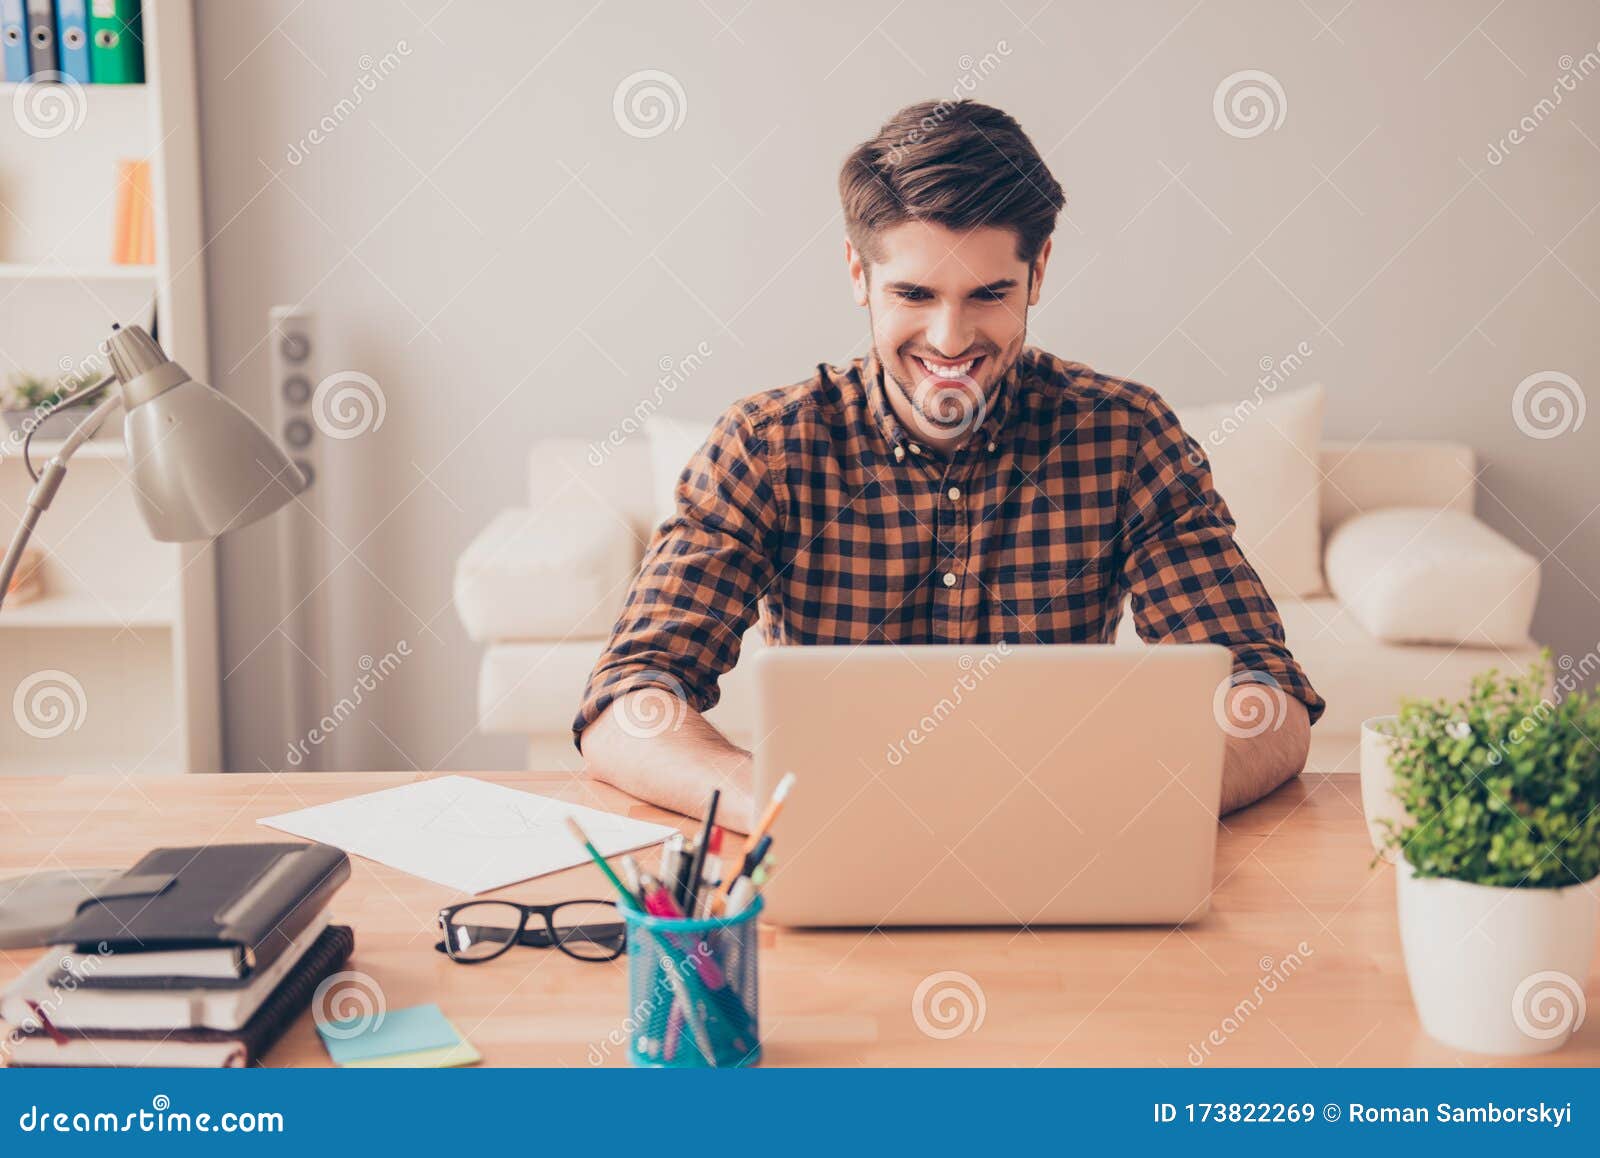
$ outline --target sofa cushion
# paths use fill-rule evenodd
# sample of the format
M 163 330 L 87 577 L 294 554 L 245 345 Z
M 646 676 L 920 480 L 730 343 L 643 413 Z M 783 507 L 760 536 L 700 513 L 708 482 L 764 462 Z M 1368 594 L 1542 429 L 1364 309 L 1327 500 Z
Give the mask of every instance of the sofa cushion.
M 1321 561 L 1319 446 L 1324 405 L 1324 389 L 1315 385 L 1236 403 L 1219 403 L 1175 408 L 1181 424 L 1209 458 L 1215 486 L 1235 517 L 1238 543 L 1272 595 L 1308 596 L 1324 590 Z
M 1325 560 L 1331 590 L 1373 637 L 1386 642 L 1423 642 L 1511 647 L 1526 646 L 1539 586 L 1539 562 L 1477 519 L 1461 511 L 1420 508 L 1396 508 L 1363 514 L 1346 521 L 1330 536 Z
M 1468 693 L 1472 677 L 1491 667 L 1514 671 L 1525 670 L 1539 658 L 1537 647 L 1495 648 L 1395 644 L 1376 639 L 1343 604 L 1330 596 L 1305 599 L 1285 598 L 1276 601 L 1288 647 L 1328 707 L 1313 731 L 1313 740 L 1344 746 L 1335 759 L 1319 759 L 1318 770 L 1354 770 L 1361 722 L 1369 717 L 1396 712 L 1403 698 L 1460 697 Z M 1115 641 L 1120 645 L 1140 645 L 1130 614 L 1125 611 Z
M 601 639 L 608 635 L 621 608 L 639 556 L 638 537 L 628 521 L 605 506 L 569 495 L 538 510 L 519 508 L 502 511 L 475 538 L 456 561 L 454 596 L 457 611 L 470 636 L 476 640 L 533 639 Z

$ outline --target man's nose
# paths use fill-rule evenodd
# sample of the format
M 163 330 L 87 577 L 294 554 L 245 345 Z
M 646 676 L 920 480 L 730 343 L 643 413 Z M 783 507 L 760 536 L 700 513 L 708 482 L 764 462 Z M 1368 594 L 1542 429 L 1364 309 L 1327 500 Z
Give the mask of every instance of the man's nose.
M 930 346 L 942 357 L 954 358 L 968 350 L 972 344 L 973 334 L 960 306 L 948 306 L 940 309 L 931 320 L 925 332 L 925 337 Z

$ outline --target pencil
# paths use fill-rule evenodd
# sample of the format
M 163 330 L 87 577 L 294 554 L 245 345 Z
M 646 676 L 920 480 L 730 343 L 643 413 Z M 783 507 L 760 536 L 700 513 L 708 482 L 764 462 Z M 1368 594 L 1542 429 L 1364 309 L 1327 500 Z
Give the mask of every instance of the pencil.
M 629 891 L 589 839 L 576 819 L 570 816 L 565 821 L 570 832 L 599 867 L 628 907 L 638 910 L 639 905 L 635 897 Z
M 767 833 L 781 810 L 785 800 L 795 781 L 795 773 L 789 772 L 781 778 L 775 788 L 771 799 L 758 824 L 747 837 L 740 855 L 740 865 Z M 733 885 L 739 876 L 737 872 L 729 875 L 720 891 L 723 906 L 731 894 Z

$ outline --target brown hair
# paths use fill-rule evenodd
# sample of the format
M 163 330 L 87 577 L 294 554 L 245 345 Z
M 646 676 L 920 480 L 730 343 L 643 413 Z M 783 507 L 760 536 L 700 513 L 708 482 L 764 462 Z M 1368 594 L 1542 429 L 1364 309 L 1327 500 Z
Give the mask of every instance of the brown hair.
M 1010 228 L 1017 234 L 1017 257 L 1031 265 L 1054 229 L 1066 196 L 1018 122 L 998 109 L 968 99 L 920 102 L 896 112 L 873 137 L 854 149 L 841 166 L 839 187 L 848 238 L 867 262 L 881 259 L 874 242 L 878 232 L 912 219 L 958 230 L 986 226 Z

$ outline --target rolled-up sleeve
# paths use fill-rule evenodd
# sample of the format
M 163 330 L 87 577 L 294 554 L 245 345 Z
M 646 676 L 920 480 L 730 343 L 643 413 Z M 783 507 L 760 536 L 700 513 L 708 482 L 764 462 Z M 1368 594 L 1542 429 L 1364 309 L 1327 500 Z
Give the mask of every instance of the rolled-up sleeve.
M 1304 703 L 1314 724 L 1326 706 L 1287 647 L 1279 612 L 1260 579 L 1234 540 L 1235 524 L 1225 502 L 1214 488 L 1209 464 L 1200 446 L 1183 432 L 1175 414 L 1159 398 L 1150 398 L 1136 440 L 1121 521 L 1128 546 L 1124 571 L 1137 632 L 1147 642 L 1212 642 L 1226 646 L 1233 652 L 1235 679 L 1267 680 Z
M 605 649 L 590 676 L 573 725 L 574 742 L 581 748 L 582 733 L 613 701 L 630 692 L 647 687 L 662 689 L 703 713 L 716 704 L 720 696 L 719 677 L 737 663 L 743 636 L 758 615 L 761 597 L 772 584 L 777 507 L 766 435 L 754 426 L 738 404 L 724 413 L 678 479 L 674 513 L 655 531 Z

